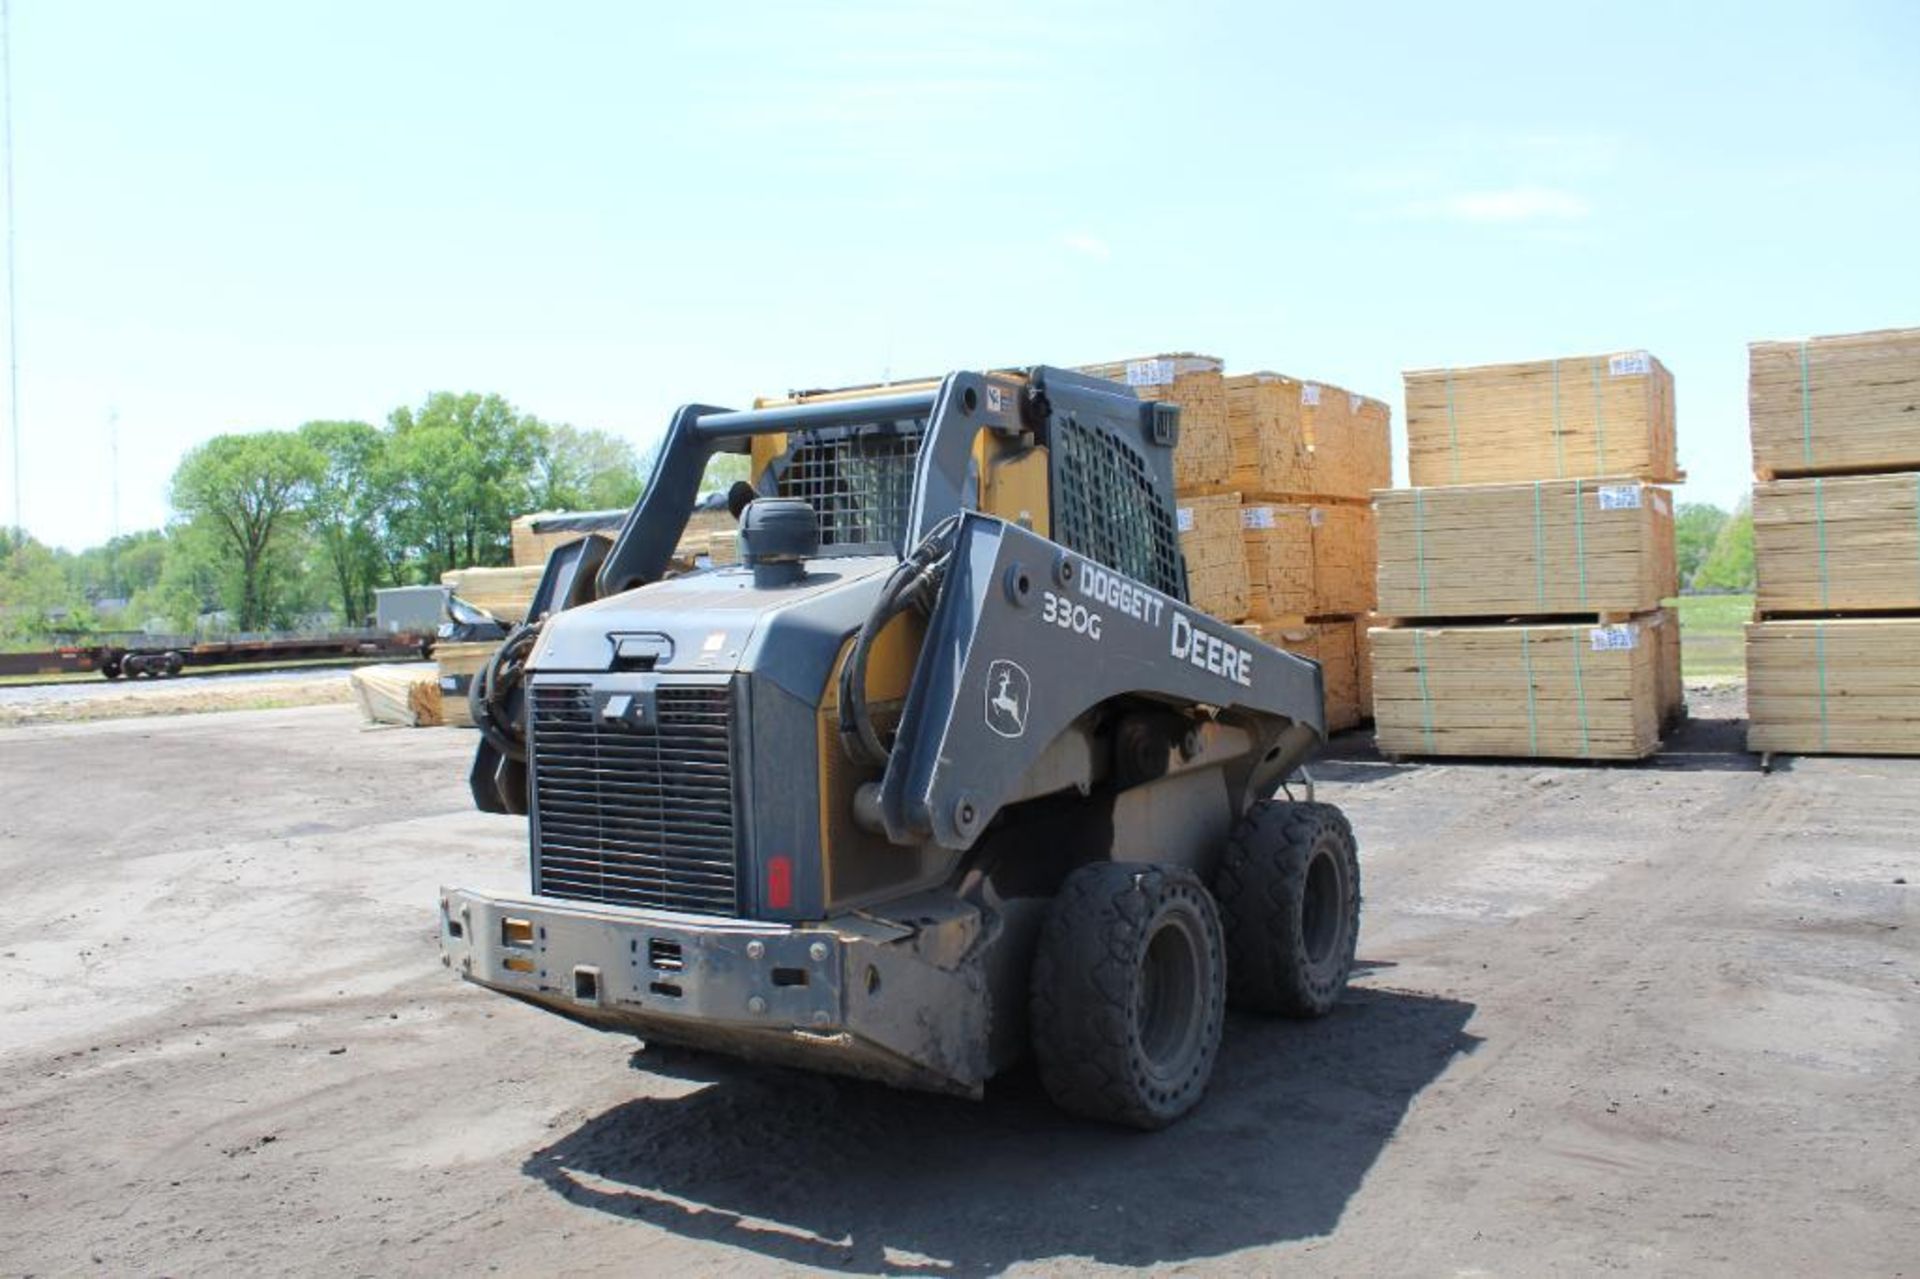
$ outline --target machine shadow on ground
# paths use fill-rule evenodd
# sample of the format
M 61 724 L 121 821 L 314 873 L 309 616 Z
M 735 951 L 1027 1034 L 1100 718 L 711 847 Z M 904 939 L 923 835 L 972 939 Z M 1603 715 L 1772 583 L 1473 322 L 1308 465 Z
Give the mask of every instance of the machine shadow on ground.
M 1165 1132 L 1142 1134 L 1081 1122 L 1053 1108 L 1030 1068 L 997 1081 L 980 1104 L 791 1071 L 684 1059 L 715 1082 L 683 1098 L 640 1098 L 609 1109 L 527 1159 L 523 1170 L 573 1203 L 694 1238 L 745 1248 L 776 1261 L 880 1273 L 991 1274 L 1021 1262 L 1069 1256 L 1128 1266 L 1167 1264 L 1329 1234 L 1419 1093 L 1480 1041 L 1465 1032 L 1473 1004 L 1397 990 L 1354 988 L 1333 1015 L 1315 1023 L 1232 1017 L 1212 1087 L 1198 1110 Z

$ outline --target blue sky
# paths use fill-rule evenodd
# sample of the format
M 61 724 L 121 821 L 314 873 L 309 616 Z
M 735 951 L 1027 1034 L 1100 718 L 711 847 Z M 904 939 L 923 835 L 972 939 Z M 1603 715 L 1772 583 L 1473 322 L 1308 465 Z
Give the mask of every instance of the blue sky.
M 847 5 L 120 3 L 12 0 L 25 526 L 68 547 L 104 539 L 114 525 L 107 422 L 118 411 L 121 529 L 166 518 L 166 479 L 183 450 L 209 435 L 338 416 L 374 419 L 435 389 L 498 391 L 538 415 L 650 440 L 680 401 L 743 402 L 761 392 L 991 364 L 1080 362 L 1182 348 L 1350 386 L 1401 407 L 1401 369 L 1648 348 L 1675 370 L 1688 497 L 1731 503 L 1746 487 L 1745 342 L 1920 322 L 1920 4 L 1883 4 Z M 0 499 L 11 521 L 11 457 L 0 449 Z

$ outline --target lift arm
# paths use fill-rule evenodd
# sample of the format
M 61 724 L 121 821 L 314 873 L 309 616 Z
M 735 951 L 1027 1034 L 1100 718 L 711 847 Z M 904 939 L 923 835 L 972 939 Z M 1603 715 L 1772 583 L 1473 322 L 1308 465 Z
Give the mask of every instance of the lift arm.
M 1325 737 L 1322 675 L 1317 664 L 1266 645 L 1201 612 L 1020 527 L 975 512 L 964 515 L 882 783 L 881 809 L 889 840 L 906 845 L 929 839 L 956 850 L 970 847 L 1000 807 L 1018 797 L 1024 779 L 1050 744 L 1087 711 L 1114 698 L 1132 696 L 1181 706 L 1208 705 L 1253 731 L 1252 782 L 1280 780 Z

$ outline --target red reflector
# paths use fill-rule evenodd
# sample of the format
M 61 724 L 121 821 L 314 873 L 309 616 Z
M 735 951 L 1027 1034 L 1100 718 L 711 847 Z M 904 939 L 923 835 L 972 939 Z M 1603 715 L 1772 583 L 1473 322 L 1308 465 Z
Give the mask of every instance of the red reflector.
M 767 906 L 773 909 L 786 909 L 792 905 L 792 860 L 785 856 L 776 856 L 769 860 L 767 871 Z

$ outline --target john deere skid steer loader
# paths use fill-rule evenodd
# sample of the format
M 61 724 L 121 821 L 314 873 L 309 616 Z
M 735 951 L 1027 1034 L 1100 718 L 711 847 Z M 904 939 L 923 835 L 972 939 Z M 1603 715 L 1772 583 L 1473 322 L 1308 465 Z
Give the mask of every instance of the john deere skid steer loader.
M 531 884 L 525 895 L 443 889 L 439 922 L 445 962 L 466 979 L 589 1025 L 661 1042 L 967 1095 L 1030 1051 L 1058 1104 L 1081 1114 L 1151 1129 L 1195 1105 L 1213 1069 L 1226 1005 L 1300 1017 L 1327 1013 L 1342 992 L 1354 954 L 1360 896 L 1354 838 L 1335 807 L 1272 797 L 1324 737 L 1320 669 L 1239 633 L 1187 605 L 1171 477 L 1178 411 L 1111 383 L 1044 366 L 1017 373 L 955 372 L 935 384 L 799 397 L 744 412 L 691 404 L 674 417 L 654 478 L 615 539 L 589 538 L 554 552 L 531 614 L 474 682 L 472 704 L 483 735 L 471 781 L 482 809 L 530 815 Z M 753 482 L 734 491 L 740 564 L 668 574 L 707 462 L 717 450 L 751 455 Z

